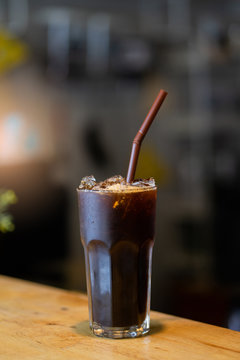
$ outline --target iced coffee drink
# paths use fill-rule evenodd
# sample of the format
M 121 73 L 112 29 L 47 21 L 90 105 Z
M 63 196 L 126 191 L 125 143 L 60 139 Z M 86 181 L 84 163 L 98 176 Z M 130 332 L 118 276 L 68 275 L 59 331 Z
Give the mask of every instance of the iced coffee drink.
M 149 331 L 150 292 L 151 274 L 151 259 L 154 240 L 154 234 L 156 199 L 157 190 L 153 179 L 143 180 L 136 180 L 129 184 L 120 176 L 116 176 L 99 183 L 91 176 L 83 179 L 78 189 L 81 240 L 84 247 L 89 305 L 90 327 L 95 335 L 116 338 L 141 336 Z

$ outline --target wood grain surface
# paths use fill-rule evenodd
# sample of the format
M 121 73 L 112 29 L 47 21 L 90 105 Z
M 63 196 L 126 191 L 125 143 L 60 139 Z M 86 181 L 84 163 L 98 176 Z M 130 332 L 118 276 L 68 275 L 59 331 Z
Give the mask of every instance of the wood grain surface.
M 50 360 L 54 359 L 96 359 L 113 360 L 142 359 L 161 360 L 182 359 L 187 360 L 202 359 L 206 360 L 219 359 L 240 359 L 240 333 L 217 327 L 156 312 L 151 313 L 151 330 L 150 334 L 141 338 L 116 340 L 99 338 L 91 334 L 88 325 L 88 316 L 87 299 L 85 295 L 49 287 L 16 279 L 0 276 L 0 360 L 19 359 L 46 359 Z

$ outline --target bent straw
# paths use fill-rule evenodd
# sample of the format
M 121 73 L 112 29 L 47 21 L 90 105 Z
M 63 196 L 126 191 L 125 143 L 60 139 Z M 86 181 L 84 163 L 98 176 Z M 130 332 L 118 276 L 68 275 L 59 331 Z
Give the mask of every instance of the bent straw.
M 131 153 L 128 170 L 126 179 L 127 183 L 131 183 L 134 179 L 137 163 L 140 150 L 141 144 L 151 125 L 154 119 L 164 100 L 168 93 L 164 90 L 160 90 L 160 91 L 141 126 L 133 141 Z

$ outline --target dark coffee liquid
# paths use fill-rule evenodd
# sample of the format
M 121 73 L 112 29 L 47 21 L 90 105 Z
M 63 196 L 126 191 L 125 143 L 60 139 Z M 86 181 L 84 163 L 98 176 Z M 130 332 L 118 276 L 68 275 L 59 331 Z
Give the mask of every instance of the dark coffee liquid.
M 146 316 L 148 305 L 148 293 L 150 289 L 148 278 L 151 274 L 151 257 L 154 238 L 154 232 L 156 197 L 156 188 L 149 189 L 133 192 L 106 192 L 82 190 L 78 191 L 79 201 L 81 239 L 84 247 L 89 298 L 93 310 L 89 309 L 91 321 L 107 327 L 127 327 L 142 324 Z

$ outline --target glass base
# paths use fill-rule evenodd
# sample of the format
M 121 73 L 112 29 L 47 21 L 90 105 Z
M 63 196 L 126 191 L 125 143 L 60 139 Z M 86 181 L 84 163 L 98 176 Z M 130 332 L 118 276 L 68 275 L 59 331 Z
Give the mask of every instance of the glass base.
M 114 339 L 129 338 L 133 338 L 145 335 L 146 334 L 150 331 L 149 322 L 150 321 L 145 320 L 140 326 L 122 327 L 108 327 L 102 326 L 96 323 L 93 323 L 90 327 L 94 335 L 101 337 L 111 338 Z

